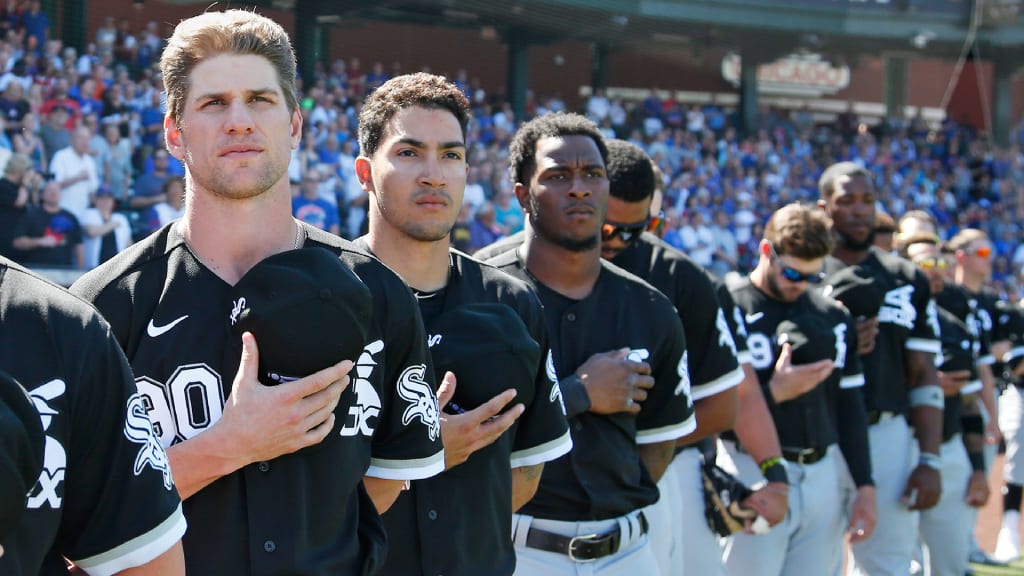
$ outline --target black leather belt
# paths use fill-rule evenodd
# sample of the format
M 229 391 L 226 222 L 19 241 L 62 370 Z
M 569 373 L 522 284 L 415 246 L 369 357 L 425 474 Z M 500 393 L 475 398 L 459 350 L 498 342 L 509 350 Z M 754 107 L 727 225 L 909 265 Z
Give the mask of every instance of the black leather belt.
M 782 455 L 787 460 L 798 464 L 805 465 L 813 464 L 824 458 L 827 453 L 827 448 L 810 448 L 804 449 L 782 448 Z
M 879 423 L 883 418 L 894 417 L 898 415 L 898 413 L 891 411 L 877 410 L 867 411 L 867 420 L 869 426 L 874 425 Z
M 621 530 L 617 527 L 606 533 L 577 536 L 566 536 L 531 527 L 526 538 L 526 546 L 537 549 L 566 555 L 571 559 L 578 562 L 586 562 L 596 560 L 616 553 L 623 538 Z M 649 527 L 645 515 L 641 512 L 638 517 L 641 534 L 645 534 Z

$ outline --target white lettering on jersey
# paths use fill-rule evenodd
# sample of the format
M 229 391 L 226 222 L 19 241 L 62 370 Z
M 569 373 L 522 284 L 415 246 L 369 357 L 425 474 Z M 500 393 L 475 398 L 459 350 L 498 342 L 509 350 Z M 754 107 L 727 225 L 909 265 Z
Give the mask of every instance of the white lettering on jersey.
M 745 337 L 749 336 L 748 335 L 747 327 L 744 320 L 743 315 L 739 307 L 734 307 L 733 310 L 734 322 L 736 326 L 736 334 Z
M 635 362 L 644 362 L 648 359 L 650 355 L 649 351 L 645 348 L 638 349 L 631 349 L 627 355 L 626 359 Z
M 135 393 L 128 401 L 124 432 L 125 436 L 132 442 L 142 445 L 135 459 L 133 472 L 135 476 L 139 476 L 147 465 L 162 473 L 164 486 L 169 490 L 174 487 L 168 458 L 155 433 L 147 414 L 147 409 L 144 398 L 140 393 Z
M 892 323 L 908 329 L 912 329 L 917 316 L 917 312 L 911 300 L 914 290 L 914 285 L 906 285 L 889 291 L 885 294 L 883 306 L 879 310 L 878 318 L 880 323 Z
M 716 328 L 719 333 L 719 338 L 718 342 L 719 346 L 727 348 L 731 351 L 733 356 L 737 356 L 737 351 L 735 341 L 726 321 L 723 311 L 719 308 L 716 315 Z
M 232 310 L 230 316 L 231 324 L 234 325 L 236 324 L 241 313 L 245 308 L 246 304 L 246 300 L 244 297 L 240 297 L 238 300 L 233 301 L 232 306 Z
M 355 384 L 354 389 L 355 399 L 353 404 L 348 411 L 349 418 L 339 432 L 340 436 L 353 436 L 360 434 L 371 437 L 375 431 L 376 421 L 380 414 L 382 404 L 379 395 L 369 380 L 377 364 L 373 356 L 384 349 L 384 344 L 382 340 L 376 340 L 366 345 L 355 366 Z
M 937 306 L 933 300 L 929 300 L 926 307 L 926 319 L 929 326 L 931 327 L 936 338 L 940 337 L 941 333 L 941 330 L 938 317 Z
M 147 327 L 147 333 L 149 337 L 156 338 L 166 333 L 183 321 L 188 318 L 188 315 L 184 315 L 165 325 L 157 327 L 152 318 Z
M 45 436 L 43 469 L 36 484 L 28 493 L 27 508 L 32 509 L 38 509 L 46 505 L 53 509 L 60 509 L 63 500 L 58 494 L 58 489 L 64 480 L 66 467 L 66 451 L 58 440 L 50 436 Z M 58 411 L 51 407 L 48 402 L 62 396 L 66 390 L 65 382 L 59 379 L 54 379 L 29 392 L 30 398 L 40 416 L 44 432 L 48 430 L 54 415 L 59 415 Z
M 437 439 L 440 433 L 439 410 L 435 394 L 424 378 L 427 365 L 420 364 L 407 367 L 400 376 L 397 389 L 399 396 L 410 404 L 403 413 L 402 421 L 403 425 L 407 425 L 414 419 L 419 419 L 427 428 L 428 436 L 432 441 Z
M 554 366 L 553 353 L 549 348 L 545 366 L 546 375 L 552 385 L 549 397 L 549 400 L 553 403 L 557 401 L 561 408 L 563 415 L 567 414 L 563 398 L 561 393 L 556 371 Z
M 774 357 L 771 344 L 771 340 L 765 334 L 758 332 L 753 332 L 748 335 L 747 341 L 752 360 L 751 361 L 753 367 L 757 370 L 762 370 L 772 365 L 774 361 Z
M 688 351 L 684 351 L 677 366 L 677 374 L 679 378 L 679 382 L 674 391 L 675 396 L 685 393 L 687 397 L 688 405 L 692 407 L 692 397 L 690 393 L 691 387 L 690 377 L 688 367 Z
M 443 335 L 439 334 L 429 335 L 427 340 L 428 348 L 432 348 L 437 345 L 441 343 Z
M 836 355 L 834 361 L 834 368 L 841 369 L 845 367 L 845 360 L 848 348 L 846 341 L 847 325 L 841 322 L 841 323 L 834 325 L 833 332 L 835 339 L 835 345 Z

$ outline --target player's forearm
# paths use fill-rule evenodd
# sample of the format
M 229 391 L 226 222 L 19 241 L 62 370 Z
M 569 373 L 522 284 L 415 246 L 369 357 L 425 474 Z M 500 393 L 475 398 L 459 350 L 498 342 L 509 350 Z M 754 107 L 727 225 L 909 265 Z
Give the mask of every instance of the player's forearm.
M 518 467 L 511 470 L 512 474 L 512 512 L 515 512 L 532 499 L 538 488 L 544 465 L 539 463 L 539 465 Z
M 641 459 L 656 484 L 664 474 L 674 455 L 675 449 L 675 441 L 663 442 L 639 445 L 638 448 Z
M 914 428 L 921 453 L 940 454 L 942 430 L 942 396 L 932 354 L 908 349 L 906 357 L 907 363 L 908 388 L 911 397 L 910 424 Z M 937 390 L 938 398 L 933 394 L 922 394 L 921 390 Z
M 183 576 L 185 573 L 185 564 L 181 542 L 179 541 L 165 552 L 144 565 L 124 570 L 117 573 L 118 576 Z
M 229 451 L 224 449 L 224 444 L 219 441 L 215 432 L 211 429 L 179 444 L 168 447 L 167 453 L 178 492 L 182 500 L 186 500 L 216 480 L 235 471 L 247 464 Z
M 385 513 L 391 506 L 402 492 L 405 487 L 405 481 L 399 480 L 391 480 L 368 476 L 364 476 L 363 479 L 364 486 L 370 498 L 373 502 L 379 514 Z
M 743 364 L 744 379 L 738 387 L 738 412 L 734 431 L 740 443 L 758 463 L 774 457 L 781 457 L 781 449 L 775 425 L 753 368 L 748 364 Z
M 978 395 L 980 400 L 983 405 L 988 416 L 991 421 L 998 421 L 998 404 L 996 400 L 995 387 L 995 378 L 990 365 L 979 365 L 977 367 L 977 371 L 982 384 L 982 389 Z
M 678 446 L 686 446 L 691 445 L 709 436 L 733 429 L 736 424 L 736 418 L 738 410 L 738 397 L 737 390 L 735 387 L 695 401 L 694 406 L 697 422 L 697 428 L 690 434 L 676 441 Z

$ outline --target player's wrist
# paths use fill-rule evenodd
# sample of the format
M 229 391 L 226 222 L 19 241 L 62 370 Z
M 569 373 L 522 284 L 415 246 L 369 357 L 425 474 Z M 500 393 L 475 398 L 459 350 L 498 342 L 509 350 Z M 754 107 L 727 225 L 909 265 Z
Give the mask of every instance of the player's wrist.
M 779 484 L 784 485 L 788 490 L 788 478 L 787 469 L 784 461 L 779 456 L 773 456 L 759 463 L 759 467 L 763 477 L 767 480 L 769 484 Z
M 937 470 L 942 470 L 942 460 L 941 456 L 935 453 L 921 451 L 918 464 L 920 466 L 925 466 Z
M 968 452 L 968 458 L 971 466 L 972 472 L 985 474 L 986 470 L 985 456 L 983 452 Z

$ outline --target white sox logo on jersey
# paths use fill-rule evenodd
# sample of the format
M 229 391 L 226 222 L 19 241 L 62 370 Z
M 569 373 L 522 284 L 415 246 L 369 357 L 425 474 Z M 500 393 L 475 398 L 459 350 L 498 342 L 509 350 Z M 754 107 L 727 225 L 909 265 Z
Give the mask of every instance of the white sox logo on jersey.
M 719 334 L 718 346 L 728 348 L 734 357 L 738 354 L 734 338 L 725 318 L 724 312 L 719 308 L 716 315 L 716 328 Z
M 146 465 L 162 473 L 164 486 L 169 490 L 174 486 L 167 456 L 156 435 L 147 414 L 147 408 L 144 397 L 137 393 L 130 397 L 127 406 L 124 434 L 130 441 L 142 445 L 135 459 L 133 472 L 135 476 L 140 476 Z
M 567 414 L 563 398 L 561 393 L 556 370 L 554 365 L 553 352 L 549 349 L 545 364 L 545 368 L 546 376 L 552 384 L 549 399 L 552 403 L 559 402 L 563 415 Z
M 906 285 L 886 292 L 883 306 L 879 309 L 878 317 L 879 323 L 893 323 L 911 330 L 917 317 L 917 312 L 911 300 L 914 292 L 914 285 Z
M 377 340 L 367 344 L 356 363 L 354 389 L 355 401 L 348 411 L 349 418 L 339 432 L 341 436 L 353 436 L 360 434 L 367 436 L 373 435 L 381 409 L 381 399 L 369 379 L 378 365 L 373 356 L 384 350 L 384 344 L 382 340 Z
M 65 478 L 66 462 L 66 452 L 60 442 L 48 434 L 45 438 L 43 469 L 36 484 L 28 494 L 27 509 L 38 509 L 46 505 L 53 509 L 60 509 L 62 502 L 62 498 L 58 491 Z M 29 392 L 29 396 L 40 416 L 44 432 L 48 431 L 54 416 L 59 415 L 58 411 L 51 406 L 49 402 L 62 396 L 66 390 L 64 380 L 54 379 Z
M 436 440 L 440 433 L 440 427 L 439 410 L 436 397 L 430 386 L 425 380 L 426 365 L 422 364 L 407 367 L 400 376 L 397 391 L 400 397 L 410 403 L 403 413 L 402 421 L 403 425 L 408 425 L 414 419 L 418 419 L 427 427 L 428 435 L 431 441 Z
M 230 318 L 232 326 L 236 324 L 241 313 L 245 309 L 246 305 L 246 300 L 244 297 L 240 297 L 239 299 L 233 302 L 232 306 L 232 310 L 230 314 Z
M 679 383 L 676 387 L 674 392 L 676 396 L 685 393 L 687 397 L 688 406 L 692 407 L 693 403 L 691 393 L 691 385 L 688 367 L 688 351 L 684 351 L 677 366 L 677 374 L 679 378 Z
M 845 359 L 847 355 L 848 347 L 846 342 L 847 324 L 841 322 L 833 327 L 833 332 L 835 340 L 835 345 L 836 355 L 834 361 L 834 368 L 841 369 L 845 367 Z

